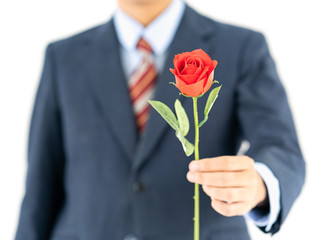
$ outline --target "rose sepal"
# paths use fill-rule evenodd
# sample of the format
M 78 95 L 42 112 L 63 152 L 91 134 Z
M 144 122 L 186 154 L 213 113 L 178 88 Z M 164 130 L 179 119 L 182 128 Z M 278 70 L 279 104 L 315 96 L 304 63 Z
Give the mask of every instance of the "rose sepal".
M 180 92 L 179 95 L 181 95 L 185 97 L 192 98 L 201 98 L 205 93 L 202 94 L 195 97 L 192 97 L 184 94 Z

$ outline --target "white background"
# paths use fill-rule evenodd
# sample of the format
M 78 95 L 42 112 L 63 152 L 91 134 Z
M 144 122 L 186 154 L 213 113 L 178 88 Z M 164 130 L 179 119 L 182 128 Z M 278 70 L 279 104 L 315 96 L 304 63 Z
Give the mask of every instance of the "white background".
M 215 19 L 251 28 L 263 32 L 267 38 L 273 56 L 276 61 L 280 75 L 287 90 L 302 147 L 307 163 L 307 178 L 303 192 L 295 204 L 280 232 L 272 238 L 276 240 L 307 239 L 315 235 L 317 239 L 326 239 L 324 229 L 326 212 L 325 175 L 326 162 L 325 153 L 326 118 L 325 107 L 326 100 L 325 87 L 326 76 L 325 72 L 326 60 L 325 7 L 322 0 L 301 1 L 297 0 L 276 0 L 272 1 L 256 0 L 239 1 L 233 0 L 224 1 L 214 0 L 190 0 L 187 2 L 201 12 Z M 17 223 L 20 203 L 23 195 L 26 170 L 26 157 L 27 135 L 33 101 L 43 62 L 43 56 L 46 45 L 51 41 L 65 37 L 95 25 L 108 21 L 116 5 L 115 1 L 105 0 L 62 0 L 50 1 L 46 0 L 12 1 L 0 1 L 0 191 L 0 239 L 6 240 L 13 239 Z M 249 224 L 251 234 L 254 240 L 263 240 L 271 238 L 261 233 L 253 225 Z

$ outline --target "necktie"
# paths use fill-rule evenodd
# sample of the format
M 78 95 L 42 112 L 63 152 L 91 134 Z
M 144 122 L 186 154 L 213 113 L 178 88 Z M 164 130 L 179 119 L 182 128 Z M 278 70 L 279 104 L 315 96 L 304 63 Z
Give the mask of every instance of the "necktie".
M 140 65 L 133 73 L 130 78 L 129 83 L 129 89 L 132 103 L 136 121 L 138 130 L 140 134 L 144 131 L 148 118 L 150 106 L 147 100 L 151 99 L 154 92 L 154 88 L 156 80 L 157 75 L 151 54 L 152 54 L 152 50 L 149 44 L 141 37 L 137 45 L 137 49 L 141 52 L 142 56 L 142 61 Z

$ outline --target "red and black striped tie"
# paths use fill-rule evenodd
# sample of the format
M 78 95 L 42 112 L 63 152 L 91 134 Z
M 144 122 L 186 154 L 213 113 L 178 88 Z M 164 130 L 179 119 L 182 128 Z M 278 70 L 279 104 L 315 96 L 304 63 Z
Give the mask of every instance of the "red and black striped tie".
M 137 49 L 141 52 L 142 56 L 142 61 L 140 65 L 133 73 L 130 78 L 129 83 L 129 89 L 135 115 L 138 130 L 140 134 L 144 131 L 148 118 L 150 106 L 147 100 L 151 99 L 153 95 L 157 75 L 153 61 L 152 54 L 152 49 L 148 43 L 141 37 L 137 45 Z

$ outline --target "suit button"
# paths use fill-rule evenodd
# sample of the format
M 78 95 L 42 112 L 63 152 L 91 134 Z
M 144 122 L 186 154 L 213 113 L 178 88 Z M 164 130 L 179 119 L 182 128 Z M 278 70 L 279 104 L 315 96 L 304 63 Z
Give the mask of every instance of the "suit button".
M 139 193 L 145 191 L 146 188 L 144 184 L 140 182 L 134 182 L 132 187 L 134 191 L 134 192 L 138 192 Z
M 130 234 L 126 236 L 125 236 L 123 240 L 138 240 L 137 237 L 131 234 Z

